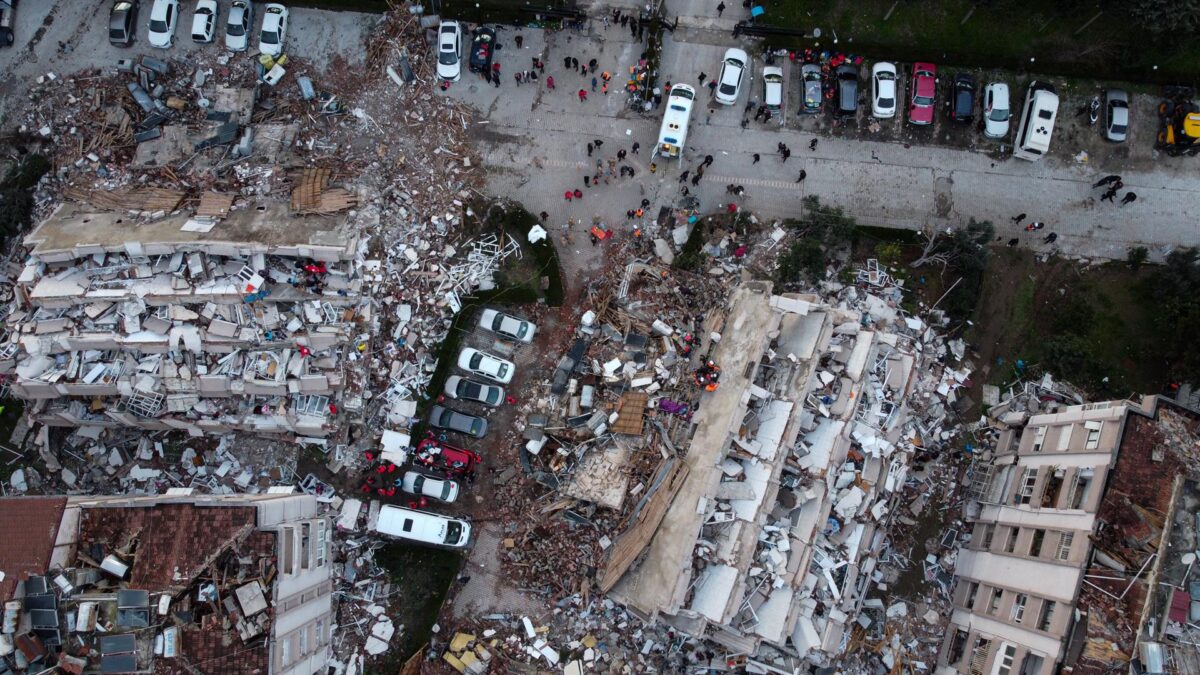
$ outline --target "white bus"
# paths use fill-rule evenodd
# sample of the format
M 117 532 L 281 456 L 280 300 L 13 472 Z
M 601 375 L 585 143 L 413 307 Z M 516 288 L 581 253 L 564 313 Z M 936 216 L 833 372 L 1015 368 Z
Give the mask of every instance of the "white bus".
M 456 548 L 466 547 L 472 531 L 468 522 L 439 515 L 385 504 L 380 511 L 375 529 L 378 533 L 394 538 L 435 545 Z
M 696 94 L 695 89 L 685 84 L 674 84 L 668 94 L 666 109 L 661 127 L 655 154 L 670 158 L 678 158 L 682 163 L 682 157 L 688 131 L 690 116 Z
M 1014 144 L 1013 157 L 1035 162 L 1040 159 L 1048 152 L 1059 104 L 1059 99 L 1052 85 L 1035 81 L 1030 85 Z

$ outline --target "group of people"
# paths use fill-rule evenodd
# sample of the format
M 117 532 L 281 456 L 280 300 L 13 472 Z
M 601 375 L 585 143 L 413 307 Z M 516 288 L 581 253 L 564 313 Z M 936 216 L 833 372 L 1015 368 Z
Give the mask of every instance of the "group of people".
M 613 179 L 637 176 L 637 171 L 632 165 L 624 163 L 629 154 L 639 154 L 640 144 L 635 141 L 628 151 L 624 149 L 618 150 L 614 157 L 596 157 L 595 173 L 589 172 L 583 179 L 585 188 L 598 187 L 602 181 L 607 185 Z M 589 159 L 604 145 L 604 139 L 594 139 L 586 144 L 586 154 Z M 584 192 L 578 188 L 572 188 L 564 191 L 564 200 L 568 202 L 583 198 Z
M 1115 198 L 1117 194 L 1124 186 L 1120 175 L 1107 175 L 1092 185 L 1093 189 L 1097 189 L 1103 187 L 1107 187 L 1100 200 L 1112 202 Z M 1133 192 L 1129 190 L 1122 198 L 1120 202 L 1122 206 L 1132 203 L 1137 199 L 1137 195 Z

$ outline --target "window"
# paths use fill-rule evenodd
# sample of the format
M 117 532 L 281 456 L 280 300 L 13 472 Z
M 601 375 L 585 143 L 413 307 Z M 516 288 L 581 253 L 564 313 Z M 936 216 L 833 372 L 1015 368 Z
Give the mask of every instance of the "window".
M 1025 468 L 1021 483 L 1018 491 L 1014 498 L 1014 503 L 1020 505 L 1025 504 L 1029 504 L 1032 499 L 1033 494 L 1038 472 L 1037 468 Z
M 963 604 L 966 609 L 971 609 L 974 607 L 979 588 L 978 582 L 968 582 L 965 591 L 963 599 Z
M 1100 439 L 1101 431 L 1103 427 L 1103 422 L 1097 421 L 1093 421 L 1084 423 L 1084 426 L 1087 431 L 1087 435 L 1085 444 L 1085 448 L 1089 450 L 1093 450 L 1098 448 Z
M 1091 483 L 1095 472 L 1092 468 L 1080 469 L 1074 481 L 1069 502 L 1071 509 L 1082 509 L 1087 504 Z
M 282 570 L 284 574 L 290 574 L 294 572 L 295 568 L 295 536 L 294 529 L 290 527 L 284 527 L 281 531 L 281 549 L 283 558 L 282 565 Z
M 298 642 L 299 640 L 298 653 L 301 655 L 307 654 L 309 650 L 309 627 L 305 626 L 299 633 Z
M 1021 593 L 1017 593 L 1014 600 L 1011 612 L 1011 620 L 1016 623 L 1021 623 L 1023 618 L 1024 613 L 1028 598 L 1027 594 Z
M 1043 426 L 1037 428 L 1035 434 L 1035 439 L 1032 448 L 1034 452 L 1040 452 L 1042 449 L 1047 431 L 1047 427 Z
M 300 565 L 302 569 L 309 569 L 311 566 L 312 553 L 311 546 L 311 523 L 302 523 L 301 529 Z
M 1066 531 L 1061 533 L 1055 556 L 1057 560 L 1064 561 L 1069 560 L 1071 552 L 1071 548 L 1073 543 L 1074 532 Z
M 284 638 L 279 641 L 280 649 L 280 657 L 282 665 L 286 667 L 292 662 L 291 638 Z
M 1068 450 L 1071 438 L 1073 433 L 1074 425 L 1065 425 L 1067 426 L 1061 427 L 1056 448 L 1057 451 L 1063 452 Z
M 1006 642 L 1001 644 L 998 656 L 993 666 L 992 675 L 1011 675 L 1017 649 L 1016 645 Z
M 971 541 L 977 549 L 986 550 L 990 548 L 993 536 L 995 525 L 989 524 L 977 523 L 973 532 Z
M 1065 469 L 1055 469 L 1048 477 L 1044 487 L 1040 504 L 1042 508 L 1053 508 L 1057 506 L 1065 476 Z
M 1032 536 L 1028 554 L 1032 557 L 1039 557 L 1041 554 L 1046 532 L 1044 529 L 1035 529 Z
M 994 614 L 998 611 L 1003 594 L 1003 590 L 999 588 L 993 588 L 991 593 L 991 598 L 988 609 L 988 614 Z
M 1008 530 L 1004 548 L 1004 553 L 1011 553 L 1015 552 L 1015 547 L 1019 533 L 1019 528 L 1015 527 L 1010 527 Z
M 955 628 L 955 635 L 951 644 L 950 651 L 948 655 L 948 663 L 952 665 L 958 663 L 964 654 L 966 641 L 969 637 L 969 632 L 960 628 Z
M 969 671 L 970 675 L 983 675 L 985 667 L 990 650 L 990 640 L 980 637 L 978 637 L 972 650 L 971 659 L 969 666 Z
M 1037 627 L 1040 631 L 1050 631 L 1051 624 L 1056 606 L 1056 602 L 1051 600 L 1045 600 L 1042 604 Z
M 317 522 L 317 530 L 316 567 L 322 567 L 326 564 L 327 550 L 327 534 L 328 522 L 322 519 Z

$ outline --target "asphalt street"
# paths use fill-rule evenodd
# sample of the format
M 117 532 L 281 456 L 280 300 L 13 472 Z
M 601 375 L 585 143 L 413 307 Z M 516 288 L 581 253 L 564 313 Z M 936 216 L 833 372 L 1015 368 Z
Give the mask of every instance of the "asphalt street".
M 1197 160 L 1162 158 L 1156 161 L 1077 160 L 1066 146 L 1036 164 L 1017 160 L 995 151 L 840 137 L 808 130 L 791 109 L 786 125 L 753 122 L 741 129 L 744 105 L 762 86 L 756 78 L 745 84 L 737 106 L 712 105 L 706 92 L 697 98 L 683 164 L 667 165 L 660 159 L 657 173 L 648 172 L 662 111 L 632 112 L 623 93 L 592 94 L 589 76 L 565 70 L 562 57 L 598 58 L 600 69 L 626 74 L 644 47 L 625 30 L 594 20 L 586 33 L 521 30 L 524 49 L 516 50 L 510 28 L 500 35 L 506 47 L 498 52 L 504 75 L 497 89 L 468 74 L 448 92 L 477 106 L 485 118 L 477 137 L 493 193 L 512 195 L 533 212 L 547 211 L 556 226 L 572 218 L 581 234 L 597 218 L 620 227 L 628 210 L 647 197 L 658 207 L 675 203 L 680 199 L 678 176 L 711 153 L 716 160 L 692 194 L 699 197 L 704 213 L 724 207 L 728 183 L 746 187 L 741 205 L 764 218 L 779 219 L 800 215 L 802 197 L 811 194 L 840 207 L 863 223 L 908 229 L 957 227 L 973 219 L 993 221 L 1001 239 L 1017 238 L 1032 248 L 1049 248 L 1042 238 L 1051 231 L 1059 235 L 1055 246 L 1067 255 L 1124 259 L 1130 246 L 1147 246 L 1154 260 L 1177 245 L 1200 245 L 1200 224 L 1190 215 L 1200 211 L 1200 182 L 1196 178 Z M 739 45 L 754 55 L 755 45 L 735 41 L 727 31 L 736 19 L 728 8 L 720 21 L 706 3 L 691 1 L 678 3 L 681 28 L 665 40 L 662 81 L 696 83 L 700 71 L 714 76 L 725 48 Z M 608 158 L 637 141 L 642 151 L 627 162 L 639 173 L 596 189 L 584 187 L 583 176 L 592 172 L 596 158 Z M 1090 184 L 1107 173 L 1119 173 L 1138 199 L 1127 207 L 1101 202 Z M 523 69 L 540 53 L 557 86 L 549 91 L 544 81 L 516 85 L 510 69 Z M 565 202 L 563 191 L 585 189 L 584 200 Z M 787 163 L 775 152 L 780 141 L 794 151 Z M 1027 233 L 1022 226 L 1036 220 L 1047 224 L 1041 232 Z M 586 143 L 597 138 L 605 142 L 590 158 Z M 796 74 L 789 68 L 788 89 L 798 88 Z M 588 89 L 588 101 L 579 102 L 578 88 Z M 763 63 L 758 58 L 751 73 L 755 78 Z M 820 139 L 814 152 L 807 149 L 812 138 Z M 1011 219 L 1022 212 L 1028 217 L 1016 224 Z M 795 182 L 803 168 L 807 180 Z

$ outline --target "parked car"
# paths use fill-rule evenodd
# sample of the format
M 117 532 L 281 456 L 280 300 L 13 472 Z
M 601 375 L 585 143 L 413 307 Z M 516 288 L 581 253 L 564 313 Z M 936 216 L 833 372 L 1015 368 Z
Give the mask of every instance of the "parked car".
M 483 25 L 474 29 L 469 64 L 469 69 L 473 72 L 480 73 L 491 69 L 494 52 L 496 34 L 494 30 Z
M 199 43 L 210 43 L 214 40 L 218 16 L 218 8 L 216 0 L 198 0 L 193 19 L 191 35 L 194 42 Z
M 444 394 L 452 399 L 475 401 L 493 407 L 500 406 L 504 399 L 504 389 L 498 386 L 480 383 L 457 375 L 448 377 L 444 386 Z
M 745 51 L 735 48 L 730 48 L 725 53 L 717 81 L 715 98 L 717 102 L 726 105 L 733 105 L 737 101 L 743 81 L 745 77 L 749 58 Z
M 815 114 L 821 111 L 823 100 L 822 76 L 820 65 L 813 63 L 805 63 L 801 69 L 801 81 L 803 89 L 803 104 L 801 112 L 808 114 Z
M 845 62 L 836 69 L 837 99 L 837 114 L 843 116 L 853 116 L 857 113 L 858 95 L 857 67 Z
M 783 100 L 784 78 L 782 67 L 769 66 L 763 68 L 762 75 L 763 89 L 762 100 L 767 109 L 775 113 L 781 109 Z
M 508 338 L 526 343 L 531 343 L 536 332 L 536 326 L 530 322 L 491 309 L 487 309 L 482 312 L 479 324 L 482 328 L 486 329 Z
M 897 71 L 894 64 L 887 62 L 878 62 L 872 68 L 872 115 L 879 119 L 889 119 L 895 116 L 896 112 L 897 86 Z
M 286 7 L 277 3 L 270 3 L 265 6 L 263 20 L 260 35 L 260 53 L 270 56 L 276 57 L 283 53 L 287 30 L 289 13 Z
M 1105 98 L 1105 135 L 1107 140 L 1114 142 L 1122 142 L 1126 140 L 1129 121 L 1129 99 L 1126 90 L 1113 88 L 1106 91 Z
M 132 45 L 136 33 L 137 17 L 140 7 L 140 0 L 115 0 L 110 11 L 109 30 L 109 42 L 115 46 L 127 47 Z
M 430 477 L 414 471 L 409 471 L 404 474 L 401 483 L 401 490 L 410 494 L 428 497 L 442 502 L 451 503 L 455 502 L 460 492 L 459 484 L 453 480 Z
M 459 368 L 503 384 L 510 384 L 516 368 L 513 363 L 495 356 L 485 353 L 473 348 L 464 348 L 459 356 L 457 364 Z
M 984 134 L 988 138 L 1000 139 L 1008 136 L 1011 113 L 1011 108 L 1008 84 L 992 82 L 985 86 L 983 98 Z
M 448 81 L 458 81 L 461 76 L 461 25 L 456 21 L 442 21 L 439 26 L 437 76 Z
M 151 10 L 148 34 L 148 41 L 150 45 L 159 48 L 170 48 L 174 42 L 179 10 L 179 0 L 155 0 Z
M 973 76 L 967 73 L 958 73 L 953 78 L 951 102 L 949 115 L 953 121 L 961 123 L 969 123 L 974 120 L 975 92 L 976 83 Z
M 235 52 L 245 51 L 249 44 L 249 37 L 254 27 L 254 9 L 251 0 L 233 0 L 228 16 L 225 39 L 226 48 Z
M 476 466 L 482 461 L 482 457 L 477 453 L 442 442 L 432 438 L 425 438 L 419 443 L 413 456 L 413 461 L 425 467 L 443 472 L 450 476 L 464 475 L 473 472 Z
M 18 0 L 0 0 L 0 46 L 9 47 L 13 46 L 15 39 L 15 10 Z
M 458 412 L 435 404 L 431 410 L 428 419 L 430 425 L 439 428 L 447 429 L 472 436 L 476 438 L 481 438 L 487 434 L 487 421 L 483 418 Z
M 381 507 L 375 526 L 375 531 L 380 534 L 398 539 L 445 547 L 462 548 L 469 543 L 471 528 L 467 521 L 388 504 Z
M 911 95 L 909 113 L 909 122 L 918 125 L 927 125 L 932 124 L 934 117 L 934 106 L 936 99 L 936 65 L 928 63 L 919 62 L 914 64 L 912 70 Z

